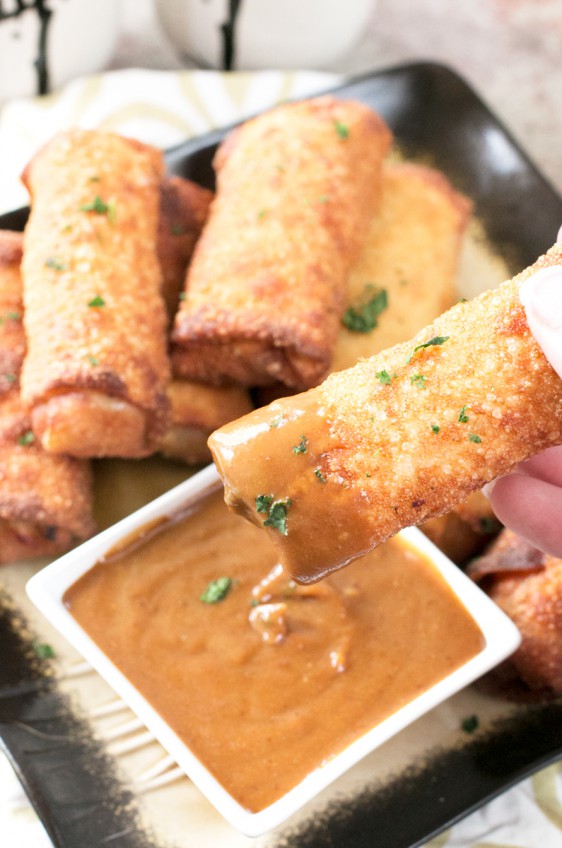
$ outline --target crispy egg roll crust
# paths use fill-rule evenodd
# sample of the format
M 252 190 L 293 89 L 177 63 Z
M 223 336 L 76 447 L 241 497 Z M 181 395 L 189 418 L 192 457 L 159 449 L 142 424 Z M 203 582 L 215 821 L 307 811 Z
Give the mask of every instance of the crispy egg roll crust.
M 216 154 L 217 192 L 187 275 L 184 301 L 180 304 L 172 336 L 172 361 L 176 375 L 210 382 L 231 381 L 250 386 L 265 385 L 278 381 L 302 389 L 316 384 L 327 373 L 338 330 L 340 314 L 344 303 L 347 274 L 365 238 L 368 223 L 378 204 L 381 164 L 390 143 L 390 132 L 382 120 L 363 104 L 326 97 L 281 106 L 240 126 L 227 137 Z
M 488 481 L 508 472 L 519 462 L 545 448 L 562 443 L 562 383 L 530 333 L 519 297 L 519 284 L 537 269 L 562 264 L 562 244 L 557 244 L 517 277 L 469 302 L 457 304 L 418 334 L 411 342 L 398 345 L 339 373 L 334 373 L 315 390 L 276 403 L 216 432 L 211 438 L 211 447 L 224 477 L 230 502 L 261 524 L 264 518 L 256 512 L 255 496 L 264 493 L 292 501 L 287 513 L 287 536 L 270 528 L 284 566 L 301 583 L 313 580 L 346 563 L 404 528 L 449 511 Z M 307 436 L 306 452 L 291 456 L 291 447 Z M 270 421 L 285 413 L 284 425 L 272 427 Z
M 22 372 L 22 397 L 31 408 L 34 431 L 46 449 L 78 456 L 115 455 L 137 457 L 152 453 L 167 424 L 166 384 L 169 378 L 166 338 L 166 314 L 161 292 L 161 273 L 157 255 L 157 238 L 163 165 L 160 151 L 110 133 L 75 130 L 57 135 L 28 165 L 22 177 L 31 194 L 31 214 L 26 228 L 23 264 L 25 320 L 28 349 Z M 107 405 L 114 402 L 116 444 L 111 444 L 107 431 Z M 89 409 L 89 429 L 81 419 L 84 404 Z M 73 433 L 72 420 L 76 421 L 81 441 Z
M 22 321 L 23 308 L 20 269 L 22 254 L 22 235 L 1 230 L 0 235 L 0 564 L 40 556 L 52 556 L 63 552 L 73 544 L 92 535 L 96 530 L 92 514 L 92 480 L 88 463 L 67 457 L 52 456 L 45 453 L 32 436 L 30 418 L 21 401 L 19 389 L 19 374 L 25 351 L 25 339 Z

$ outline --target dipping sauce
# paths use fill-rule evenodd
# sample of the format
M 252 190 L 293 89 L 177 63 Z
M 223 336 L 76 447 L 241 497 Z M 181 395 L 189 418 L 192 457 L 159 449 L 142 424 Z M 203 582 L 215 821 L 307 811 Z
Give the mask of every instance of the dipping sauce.
M 398 536 L 321 582 L 303 587 L 291 581 L 276 564 L 276 555 L 267 533 L 235 515 L 225 506 L 222 489 L 204 497 L 189 515 L 174 517 L 95 566 L 66 592 L 64 601 L 76 620 L 224 787 L 245 808 L 255 813 L 273 803 L 328 759 L 480 651 L 484 641 L 480 629 L 443 580 L 436 568 Z

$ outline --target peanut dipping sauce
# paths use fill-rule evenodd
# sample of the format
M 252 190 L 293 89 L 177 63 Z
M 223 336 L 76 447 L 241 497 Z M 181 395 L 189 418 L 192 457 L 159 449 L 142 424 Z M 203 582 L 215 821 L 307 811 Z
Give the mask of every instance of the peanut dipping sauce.
M 323 581 L 308 586 L 297 585 L 280 569 L 268 534 L 232 513 L 225 504 L 222 489 L 207 494 L 189 514 L 174 517 L 94 566 L 66 592 L 64 600 L 74 618 L 232 796 L 246 809 L 257 812 L 270 805 L 343 748 L 483 649 L 484 638 L 478 626 L 450 590 L 435 567 L 398 536 Z M 225 597 L 211 604 L 202 600 L 211 581 L 230 577 L 230 588 Z

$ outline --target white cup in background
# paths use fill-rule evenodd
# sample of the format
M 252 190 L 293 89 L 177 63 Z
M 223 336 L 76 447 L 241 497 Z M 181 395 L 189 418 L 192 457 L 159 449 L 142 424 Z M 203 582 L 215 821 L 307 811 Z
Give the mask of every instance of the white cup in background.
M 338 62 L 349 54 L 372 18 L 377 0 L 275 0 L 185 0 L 155 0 L 157 11 L 166 34 L 181 55 L 207 67 L 238 70 L 267 68 L 286 69 L 337 69 Z

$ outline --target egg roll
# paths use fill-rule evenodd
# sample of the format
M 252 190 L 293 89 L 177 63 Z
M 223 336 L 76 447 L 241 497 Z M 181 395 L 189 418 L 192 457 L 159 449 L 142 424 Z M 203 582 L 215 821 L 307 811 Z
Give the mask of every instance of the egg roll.
M 30 218 L 25 230 L 22 268 L 24 291 L 24 320 L 28 347 L 22 370 L 22 399 L 30 406 L 33 431 L 45 450 L 84 458 L 105 456 L 140 457 L 154 452 L 167 424 L 166 386 L 169 379 L 165 307 L 161 292 L 162 278 L 157 253 L 157 242 L 163 163 L 162 152 L 115 134 L 73 129 L 56 136 L 34 156 L 22 175 L 31 197 Z
M 191 464 L 200 464 L 210 462 L 211 456 L 207 442 L 211 432 L 223 425 L 249 412 L 253 407 L 249 393 L 241 386 L 217 386 L 177 379 L 173 379 L 168 387 L 168 394 L 171 410 L 171 423 L 162 440 L 159 450 L 164 456 Z
M 29 416 L 21 401 L 19 385 L 19 377 L 25 350 L 25 339 L 22 321 L 23 309 L 20 267 L 22 255 L 22 235 L 0 230 L 0 564 L 42 556 L 56 556 L 96 532 L 92 511 L 92 483 L 90 466 L 86 461 L 47 454 L 34 437 Z
M 513 694 L 524 694 L 524 687 L 530 690 L 554 694 L 562 694 L 562 560 L 541 552 L 510 530 L 504 529 L 487 552 L 470 565 L 468 573 L 517 626 L 522 637 L 520 646 L 493 678 Z M 517 680 L 522 686 L 515 686 Z
M 157 248 L 162 274 L 162 291 L 170 321 L 175 314 L 184 284 L 186 270 L 207 217 L 210 203 L 213 195 L 211 191 L 190 180 L 177 176 L 167 176 L 162 182 L 160 190 L 160 209 Z
M 280 106 L 236 128 L 220 146 L 214 160 L 217 179 L 216 194 L 186 278 L 185 296 L 177 313 L 172 334 L 172 361 L 175 375 L 207 382 L 234 382 L 250 387 L 278 382 L 301 390 L 317 384 L 328 371 L 337 335 L 349 270 L 363 243 L 369 222 L 379 202 L 381 165 L 390 143 L 390 132 L 380 117 L 363 104 L 327 96 Z
M 529 331 L 518 287 L 533 271 L 562 264 L 562 246 L 559 242 L 521 274 L 474 299 L 454 305 L 412 339 L 329 376 L 319 387 L 274 403 L 216 431 L 209 443 L 225 485 L 227 503 L 269 531 L 284 567 L 298 582 L 310 582 L 358 557 L 404 528 L 448 512 L 494 477 L 507 473 L 519 462 L 548 447 L 562 443 L 562 384 Z
M 411 337 L 458 300 L 456 280 L 463 237 L 472 207 L 469 200 L 454 189 L 445 176 L 434 169 L 414 163 L 387 161 L 383 167 L 380 206 L 369 222 L 369 229 L 362 249 L 349 274 L 346 303 L 330 370 L 341 370 L 352 366 L 360 357 L 368 357 Z

